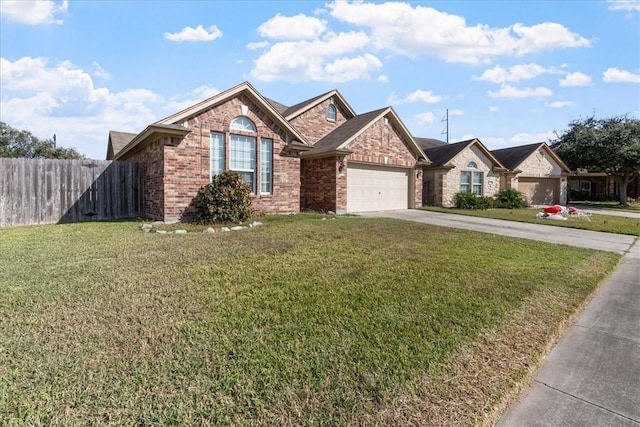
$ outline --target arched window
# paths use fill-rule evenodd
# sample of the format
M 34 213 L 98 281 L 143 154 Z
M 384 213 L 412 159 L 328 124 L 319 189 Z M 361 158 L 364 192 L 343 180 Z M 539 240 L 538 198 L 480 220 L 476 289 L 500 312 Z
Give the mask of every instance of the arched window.
M 332 104 L 331 104 L 327 107 L 326 116 L 327 120 L 331 121 L 335 121 L 336 119 L 336 109 L 334 105 Z
M 244 116 L 239 116 L 232 120 L 230 124 L 230 129 L 237 130 L 256 132 L 256 128 L 253 122 L 248 118 Z
M 477 164 L 473 161 L 472 161 L 468 163 L 467 168 L 470 169 L 477 169 Z

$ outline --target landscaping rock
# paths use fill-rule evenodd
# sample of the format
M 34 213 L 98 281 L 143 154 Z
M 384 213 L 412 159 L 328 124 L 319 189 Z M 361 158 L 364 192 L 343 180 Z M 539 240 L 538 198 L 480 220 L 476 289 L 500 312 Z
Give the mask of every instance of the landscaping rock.
M 161 234 L 166 234 L 169 233 L 165 230 L 157 230 L 156 233 Z
M 177 234 L 187 234 L 187 230 L 179 229 L 180 230 L 175 230 L 174 233 Z
M 230 228 L 226 227 L 222 227 L 221 230 L 221 232 L 230 232 L 231 230 Z
M 141 229 L 147 232 L 149 232 L 153 227 L 153 225 L 152 224 L 144 223 L 146 224 L 142 224 Z
M 255 221 L 253 222 L 248 226 L 253 227 L 257 227 L 263 225 L 263 223 L 258 221 Z
M 215 233 L 215 229 L 211 227 L 210 227 L 206 229 L 202 232 L 205 233 Z

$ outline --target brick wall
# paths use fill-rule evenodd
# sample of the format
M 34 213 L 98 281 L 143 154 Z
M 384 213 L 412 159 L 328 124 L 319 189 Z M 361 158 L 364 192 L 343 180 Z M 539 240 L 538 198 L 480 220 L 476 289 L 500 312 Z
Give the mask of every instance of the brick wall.
M 417 162 L 416 155 L 400 135 L 401 134 L 391 121 L 387 123 L 383 117 L 370 126 L 361 134 L 356 137 L 347 147 L 353 153 L 348 156 L 348 161 L 353 161 L 392 166 L 408 167 L 413 168 Z M 410 172 L 410 185 L 414 183 L 414 200 L 413 204 L 416 208 L 422 205 L 422 192 L 421 177 L 417 177 L 417 171 L 412 169 Z M 346 185 L 345 187 L 345 197 L 346 195 Z
M 256 124 L 257 132 L 234 131 L 231 133 L 257 137 L 256 146 L 259 147 L 260 138 L 268 138 L 273 140 L 272 195 L 252 195 L 252 207 L 256 212 L 273 213 L 300 212 L 300 160 L 294 155 L 283 153 L 286 138 L 284 133 L 271 118 L 261 111 L 247 96 L 240 95 L 186 120 L 182 124 L 192 131 L 183 139 L 166 137 L 152 143 L 135 154 L 130 160 L 138 161 L 145 165 L 145 212 L 150 216 L 169 222 L 193 219 L 197 209 L 195 199 L 200 188 L 210 182 L 210 132 L 219 132 L 225 134 L 225 168 L 229 168 L 229 124 L 235 117 L 243 115 L 242 104 L 249 108 L 245 115 Z M 258 189 L 260 177 L 259 168 L 260 162 L 259 153 L 256 159 L 256 178 Z
M 301 169 L 302 173 L 301 205 L 303 210 L 322 211 L 331 211 L 336 212 L 338 195 L 340 191 L 338 186 L 339 162 L 336 157 L 328 157 L 330 158 L 308 159 L 302 160 Z M 341 177 L 342 181 L 346 181 L 345 177 Z M 346 186 L 344 192 L 346 194 Z
M 122 160 L 133 161 L 140 163 L 143 167 L 143 197 L 144 201 L 143 205 L 144 215 L 151 218 L 158 219 L 164 218 L 164 192 L 163 188 L 164 170 L 164 166 L 163 162 L 164 156 L 163 144 L 161 140 L 156 140 L 143 147 L 142 149 L 126 155 Z
M 324 136 L 346 121 L 345 111 L 340 108 L 338 104 L 333 104 L 336 108 L 336 121 L 331 121 L 327 120 L 326 115 L 327 108 L 330 104 L 330 100 L 328 99 L 323 102 L 294 118 L 290 122 L 305 138 L 310 144 L 314 144 Z

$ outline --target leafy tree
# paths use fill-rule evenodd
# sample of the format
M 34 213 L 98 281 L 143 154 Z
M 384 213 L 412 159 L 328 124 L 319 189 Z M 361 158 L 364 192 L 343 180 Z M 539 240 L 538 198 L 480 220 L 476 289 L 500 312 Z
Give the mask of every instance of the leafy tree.
M 27 130 L 18 130 L 0 121 L 0 157 L 23 158 L 40 158 L 63 159 L 80 159 L 85 157 L 73 148 L 68 148 L 56 147 L 56 143 L 51 139 L 40 140 Z
M 569 129 L 559 136 L 557 140 L 552 141 L 552 148 L 571 169 L 585 168 L 591 171 L 605 172 L 616 180 L 619 190 L 619 200 L 622 205 L 627 205 L 627 186 L 640 172 L 640 120 L 623 116 L 602 119 L 591 117 L 585 119 L 572 121 L 569 125 Z

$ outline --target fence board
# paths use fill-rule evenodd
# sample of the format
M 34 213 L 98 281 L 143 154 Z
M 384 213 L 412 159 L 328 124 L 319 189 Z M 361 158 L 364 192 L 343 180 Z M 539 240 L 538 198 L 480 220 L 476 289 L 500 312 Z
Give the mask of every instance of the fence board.
M 68 160 L 9 158 L 0 158 L 0 226 L 40 224 L 130 218 L 140 216 L 142 209 L 142 166 L 133 162 L 83 160 Z

